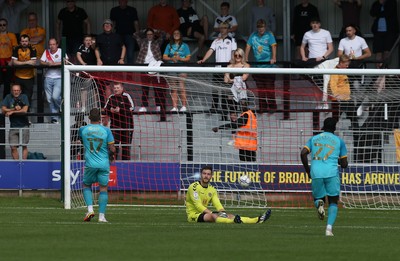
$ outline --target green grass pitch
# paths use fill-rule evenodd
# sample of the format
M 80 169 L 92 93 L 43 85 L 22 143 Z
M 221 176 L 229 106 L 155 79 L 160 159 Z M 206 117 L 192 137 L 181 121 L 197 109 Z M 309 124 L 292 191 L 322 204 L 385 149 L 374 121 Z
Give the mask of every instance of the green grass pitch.
M 334 231 L 335 237 L 324 236 L 326 221 L 318 220 L 315 209 L 273 209 L 271 219 L 263 224 L 252 225 L 236 224 L 195 224 L 187 223 L 184 207 L 109 207 L 106 215 L 109 223 L 97 223 L 97 216 L 90 222 L 84 223 L 83 219 L 86 209 L 63 210 L 61 203 L 55 199 L 33 198 L 20 198 L 0 197 L 0 260 L 184 260 L 325 260 L 400 260 L 400 249 L 398 245 L 400 232 L 399 211 L 358 210 L 340 209 Z M 248 216 L 255 216 L 261 213 L 262 209 L 230 209 L 228 211 Z

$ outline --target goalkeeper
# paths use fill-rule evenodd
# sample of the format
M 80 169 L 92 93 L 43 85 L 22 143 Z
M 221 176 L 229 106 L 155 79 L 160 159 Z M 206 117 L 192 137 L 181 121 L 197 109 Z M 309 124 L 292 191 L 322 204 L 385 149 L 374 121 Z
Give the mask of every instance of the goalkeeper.
M 205 166 L 201 169 L 200 180 L 195 182 L 190 185 L 186 196 L 186 209 L 188 222 L 204 222 L 227 223 L 249 223 L 247 224 L 264 223 L 271 216 L 271 210 L 269 209 L 264 213 L 258 217 L 250 218 L 226 213 L 218 197 L 217 190 L 211 185 L 209 183 L 212 177 L 212 166 Z M 213 212 L 208 208 L 210 201 L 217 211 Z

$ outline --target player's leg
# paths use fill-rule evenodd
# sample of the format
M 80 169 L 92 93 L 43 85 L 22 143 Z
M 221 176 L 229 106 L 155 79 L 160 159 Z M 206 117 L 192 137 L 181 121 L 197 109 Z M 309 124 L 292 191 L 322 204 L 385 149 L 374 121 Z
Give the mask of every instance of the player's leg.
M 317 179 L 313 179 L 311 184 L 312 188 L 312 193 L 314 200 L 314 204 L 317 210 L 317 213 L 320 220 L 323 220 L 325 216 L 325 212 L 324 207 L 325 202 L 326 191 L 324 183 L 324 179 L 318 178 Z
M 339 176 L 335 176 L 326 180 L 326 187 L 328 198 L 329 203 L 328 214 L 328 218 L 326 230 L 326 235 L 329 236 L 333 236 L 332 229 L 333 231 L 333 226 L 336 220 L 338 211 L 338 203 L 340 191 L 340 181 Z
M 86 166 L 84 171 L 83 186 L 83 196 L 88 210 L 86 215 L 84 219 L 84 221 L 88 222 L 94 217 L 93 202 L 93 198 L 92 194 L 91 185 L 93 183 L 95 172 L 95 170 L 87 167 Z
M 98 171 L 98 180 L 100 187 L 99 200 L 98 198 L 99 208 L 99 222 L 108 222 L 105 217 L 106 209 L 108 202 L 108 190 L 109 172 L 110 172 L 109 168 L 107 169 L 102 169 Z

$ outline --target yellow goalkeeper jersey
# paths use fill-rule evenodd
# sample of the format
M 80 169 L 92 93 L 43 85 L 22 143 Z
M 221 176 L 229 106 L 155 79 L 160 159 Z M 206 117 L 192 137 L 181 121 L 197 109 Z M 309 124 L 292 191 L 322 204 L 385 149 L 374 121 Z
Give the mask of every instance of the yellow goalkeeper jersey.
M 210 201 L 217 211 L 225 210 L 224 209 L 218 197 L 217 190 L 213 186 L 209 184 L 206 188 L 201 185 L 199 181 L 196 181 L 189 186 L 186 197 L 186 211 L 188 216 L 198 213 L 202 213 L 206 209 Z

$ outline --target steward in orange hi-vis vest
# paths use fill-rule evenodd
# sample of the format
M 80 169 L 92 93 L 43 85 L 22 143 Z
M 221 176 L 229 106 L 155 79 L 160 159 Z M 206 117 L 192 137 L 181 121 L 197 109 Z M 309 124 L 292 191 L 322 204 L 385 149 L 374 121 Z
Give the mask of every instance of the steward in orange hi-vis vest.
M 250 110 L 247 111 L 242 113 L 240 117 L 243 117 L 245 113 L 246 115 L 247 113 L 247 121 L 246 125 L 240 127 L 239 130 L 236 135 L 234 144 L 235 148 L 240 149 L 252 151 L 256 151 L 257 149 L 257 119 L 254 113 Z

